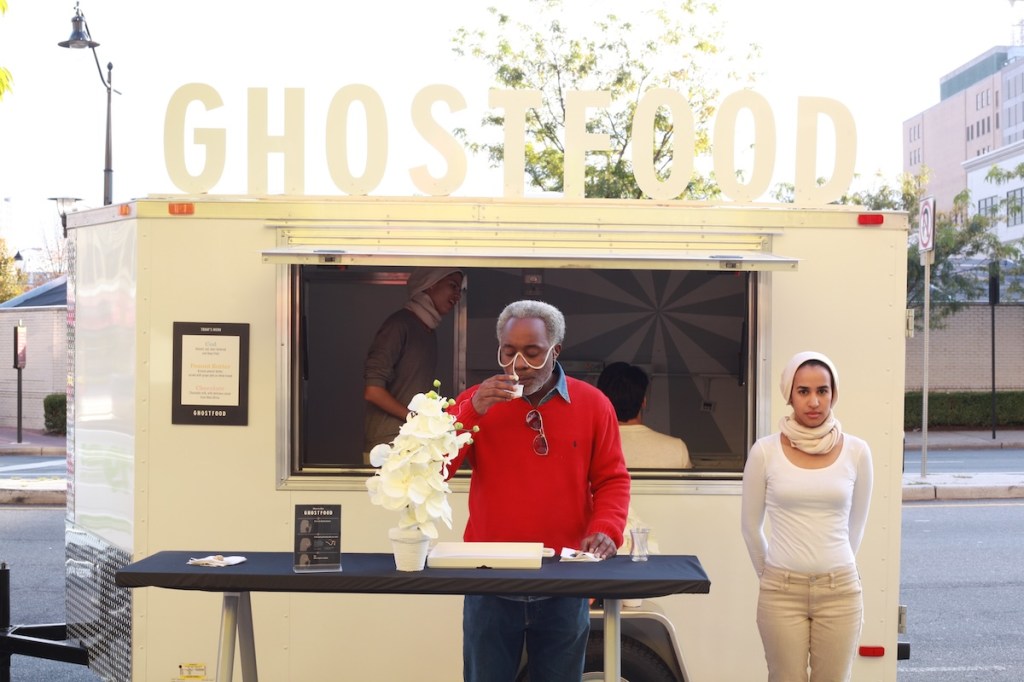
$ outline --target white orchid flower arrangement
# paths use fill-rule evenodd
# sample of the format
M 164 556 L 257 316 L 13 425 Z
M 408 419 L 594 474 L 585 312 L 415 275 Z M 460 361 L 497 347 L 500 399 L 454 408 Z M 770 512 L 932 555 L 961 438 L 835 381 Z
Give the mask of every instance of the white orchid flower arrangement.
M 378 470 L 366 482 L 371 502 L 384 508 L 401 512 L 399 527 L 404 529 L 417 528 L 429 538 L 436 539 L 439 533 L 434 521 L 443 521 L 448 528 L 452 529 L 452 511 L 447 497 L 451 490 L 447 481 L 450 462 L 464 445 L 472 442 L 472 434 L 445 409 L 456 401 L 441 396 L 436 390 L 414 396 L 408 406 L 410 413 L 394 441 L 377 445 L 370 451 L 370 462 Z M 434 389 L 440 388 L 440 381 L 434 380 Z

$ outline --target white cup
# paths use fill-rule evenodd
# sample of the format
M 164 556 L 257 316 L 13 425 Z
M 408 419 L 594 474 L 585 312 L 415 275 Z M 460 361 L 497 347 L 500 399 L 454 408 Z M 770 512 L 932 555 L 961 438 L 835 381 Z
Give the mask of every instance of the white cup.
M 517 398 L 522 397 L 523 393 L 523 385 L 518 383 L 512 386 L 513 396 Z

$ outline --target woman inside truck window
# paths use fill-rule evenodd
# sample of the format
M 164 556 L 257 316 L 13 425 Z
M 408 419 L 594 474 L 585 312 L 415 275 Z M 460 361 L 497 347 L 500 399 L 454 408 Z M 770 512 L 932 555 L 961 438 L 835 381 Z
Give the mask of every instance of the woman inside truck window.
M 465 280 L 463 271 L 452 268 L 428 268 L 414 271 L 407 280 L 408 300 L 402 309 L 389 316 L 379 328 L 369 349 L 364 367 L 364 396 L 366 403 L 364 426 L 364 457 L 377 444 L 391 442 L 397 435 L 409 412 L 407 405 L 416 394 L 430 389 L 435 378 L 437 358 L 437 341 L 435 330 L 443 317 L 451 311 L 461 298 Z
M 743 536 L 760 585 L 756 619 L 765 650 L 770 682 L 801 680 L 849 680 L 863 621 L 862 588 L 855 560 L 865 529 L 872 486 L 871 450 L 864 441 L 843 431 L 833 412 L 838 396 L 838 374 L 831 360 L 817 351 L 794 354 L 783 372 L 780 386 L 784 399 L 794 410 L 780 421 L 779 431 L 754 442 L 744 469 L 741 518 Z M 770 523 L 770 537 L 766 537 L 764 527 L 766 515 Z

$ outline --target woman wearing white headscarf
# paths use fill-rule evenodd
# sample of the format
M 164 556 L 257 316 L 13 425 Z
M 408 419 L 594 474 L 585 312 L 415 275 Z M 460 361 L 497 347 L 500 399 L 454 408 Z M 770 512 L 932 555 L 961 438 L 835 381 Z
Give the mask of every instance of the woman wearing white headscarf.
M 387 318 L 378 330 L 368 352 L 364 368 L 364 397 L 367 402 L 364 423 L 364 453 L 368 453 L 377 444 L 391 442 L 397 435 L 408 414 L 408 404 L 414 395 L 431 390 L 436 377 L 437 345 L 435 330 L 443 317 L 459 302 L 464 285 L 464 272 L 453 268 L 422 268 L 411 273 L 407 282 L 408 299 L 404 307 Z
M 741 519 L 743 536 L 760 583 L 757 618 L 771 682 L 840 682 L 849 680 L 863 622 L 862 588 L 855 560 L 866 526 L 873 476 L 870 448 L 864 441 L 843 431 L 833 412 L 838 396 L 838 374 L 831 360 L 818 352 L 801 352 L 792 357 L 782 374 L 780 389 L 793 414 L 781 418 L 779 431 L 754 442 L 744 470 Z M 765 517 L 770 524 L 770 537 L 765 534 Z

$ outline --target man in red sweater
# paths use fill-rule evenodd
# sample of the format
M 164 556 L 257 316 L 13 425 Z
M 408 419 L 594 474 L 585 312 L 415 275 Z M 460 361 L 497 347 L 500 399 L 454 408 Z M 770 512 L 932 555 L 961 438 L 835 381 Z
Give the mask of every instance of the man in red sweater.
M 564 547 L 586 550 L 602 558 L 613 557 L 622 541 L 629 501 L 630 481 L 621 449 L 617 418 L 609 400 L 592 385 L 566 376 L 557 361 L 565 331 L 564 317 L 558 309 L 541 301 L 525 300 L 509 304 L 497 319 L 498 363 L 505 370 L 464 391 L 449 410 L 466 428 L 481 427 L 453 463 L 451 474 L 466 460 L 472 467 L 465 541 L 542 542 L 557 553 Z M 588 601 L 580 598 L 466 596 L 463 623 L 464 681 L 469 682 L 514 682 L 525 641 L 531 682 L 568 682 L 582 678 L 589 627 Z M 515 389 L 522 384 L 521 398 Z

